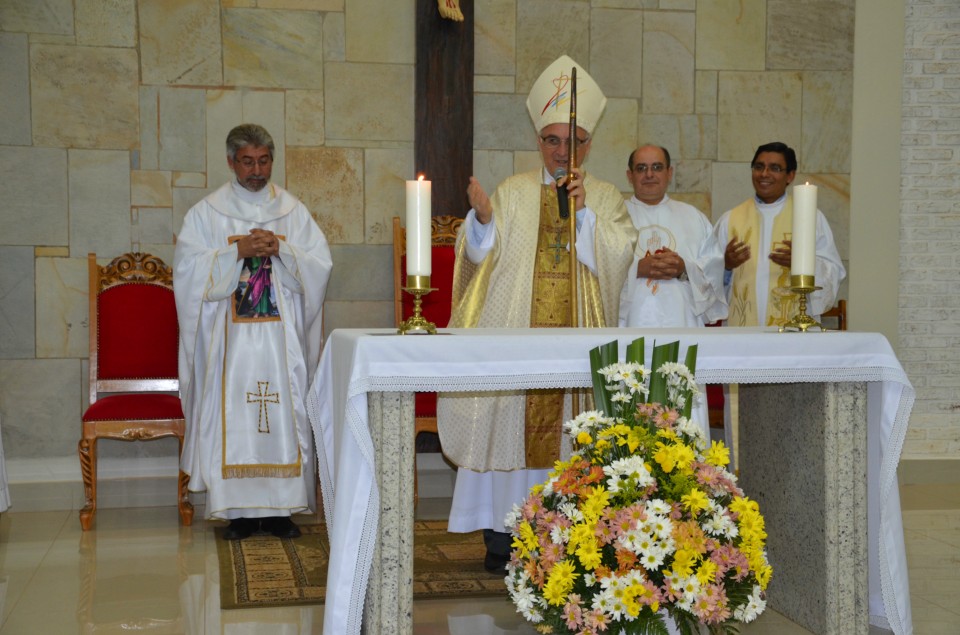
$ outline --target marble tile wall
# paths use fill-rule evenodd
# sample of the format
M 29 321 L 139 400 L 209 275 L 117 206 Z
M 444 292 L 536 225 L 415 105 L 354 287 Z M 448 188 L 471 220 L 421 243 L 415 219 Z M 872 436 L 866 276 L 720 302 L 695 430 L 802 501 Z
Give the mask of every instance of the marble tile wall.
M 279 146 L 273 178 L 306 201 L 332 244 L 335 267 L 328 294 L 326 330 L 342 326 L 388 326 L 392 324 L 391 216 L 403 214 L 403 180 L 413 175 L 415 0 L 178 0 L 173 11 L 169 0 L 1 0 L 0 5 L 0 121 L 0 224 L 0 409 L 7 458 L 73 455 L 83 403 L 87 339 L 86 254 L 93 250 L 105 259 L 135 248 L 172 260 L 174 237 L 188 208 L 229 178 L 223 144 L 227 131 L 239 122 L 256 121 L 269 129 Z M 586 168 L 626 191 L 625 161 L 633 146 L 649 141 L 668 145 L 676 161 L 675 195 L 715 217 L 751 194 L 748 163 L 757 144 L 779 139 L 798 149 L 802 177 L 825 186 L 821 204 L 833 225 L 842 256 L 847 254 L 854 0 L 715 0 L 475 0 L 475 91 L 474 172 L 489 190 L 511 173 L 538 165 L 534 134 L 524 104 L 530 85 L 545 65 L 564 52 L 589 69 L 609 98 Z M 140 453 L 132 444 L 117 444 L 116 455 Z

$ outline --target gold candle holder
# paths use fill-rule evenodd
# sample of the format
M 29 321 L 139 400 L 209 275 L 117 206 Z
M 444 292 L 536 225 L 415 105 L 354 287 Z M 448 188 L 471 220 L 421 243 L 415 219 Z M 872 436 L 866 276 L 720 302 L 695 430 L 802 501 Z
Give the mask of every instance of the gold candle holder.
M 799 313 L 789 321 L 779 328 L 779 332 L 784 332 L 788 330 L 796 330 L 800 332 L 805 332 L 809 329 L 816 327 L 825 332 L 825 330 L 822 325 L 811 317 L 806 313 L 807 301 L 807 296 L 811 293 L 822 288 L 815 285 L 815 276 L 811 275 L 791 275 L 790 280 L 790 290 L 799 296 Z
M 422 317 L 422 297 L 437 288 L 430 287 L 430 276 L 414 275 L 407 275 L 407 286 L 401 288 L 414 296 L 414 311 L 412 316 L 400 324 L 398 328 L 398 334 L 436 334 L 436 325 Z

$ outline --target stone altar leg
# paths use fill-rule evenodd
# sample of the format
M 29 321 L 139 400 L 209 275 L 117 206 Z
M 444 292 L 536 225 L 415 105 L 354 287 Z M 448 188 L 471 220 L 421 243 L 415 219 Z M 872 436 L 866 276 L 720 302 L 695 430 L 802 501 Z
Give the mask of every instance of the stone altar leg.
M 740 385 L 740 484 L 747 496 L 757 501 L 766 522 L 768 558 L 775 572 L 766 593 L 771 607 L 809 630 L 822 635 L 865 635 L 869 632 L 867 539 L 867 387 L 865 383 L 783 384 Z
M 379 535 L 372 563 L 363 614 L 363 632 L 367 635 L 408 635 L 412 633 L 413 522 L 414 517 L 413 492 L 414 439 L 413 431 L 414 403 L 413 393 L 368 393 L 368 422 L 375 450 L 375 463 L 377 467 L 377 485 L 380 497 Z

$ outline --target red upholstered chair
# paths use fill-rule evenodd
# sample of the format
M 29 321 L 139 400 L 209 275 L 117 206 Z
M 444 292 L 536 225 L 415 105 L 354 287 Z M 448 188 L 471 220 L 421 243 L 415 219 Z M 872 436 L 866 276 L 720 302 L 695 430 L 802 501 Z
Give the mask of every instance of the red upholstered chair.
M 431 287 L 438 289 L 422 297 L 421 314 L 438 327 L 445 327 L 448 323 L 451 311 L 452 289 L 456 235 L 464 219 L 454 216 L 434 216 L 431 220 Z M 394 296 L 395 324 L 397 325 L 413 314 L 414 295 L 401 291 L 406 282 L 405 253 L 405 229 L 400 226 L 400 217 L 393 217 Z M 414 439 L 422 432 L 437 432 L 436 393 L 415 393 L 415 422 Z M 415 502 L 418 500 L 415 470 Z
M 95 253 L 88 254 L 89 285 L 89 406 L 82 416 L 82 434 L 78 449 L 86 501 L 79 514 L 83 530 L 90 529 L 96 509 L 97 489 L 97 443 L 100 438 L 130 441 L 150 440 L 165 437 L 176 437 L 182 452 L 185 422 L 178 393 L 178 325 L 172 283 L 172 270 L 160 259 L 148 254 L 128 253 L 120 256 L 104 267 L 97 265 Z M 178 475 L 178 510 L 184 525 L 191 524 L 194 510 L 187 493 L 188 476 L 181 471 Z

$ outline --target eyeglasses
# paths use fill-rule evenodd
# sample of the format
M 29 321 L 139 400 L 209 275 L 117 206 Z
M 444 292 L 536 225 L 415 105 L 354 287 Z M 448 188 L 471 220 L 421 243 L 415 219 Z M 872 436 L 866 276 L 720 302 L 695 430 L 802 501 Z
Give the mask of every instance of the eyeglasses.
M 542 142 L 551 149 L 556 149 L 564 145 L 569 145 L 569 138 L 561 138 L 554 135 L 550 135 L 545 137 L 540 137 Z M 591 140 L 589 137 L 585 138 L 579 138 L 578 136 L 577 141 L 578 145 L 582 145 L 587 143 Z
M 787 172 L 787 168 L 778 164 L 766 164 L 757 162 L 759 163 L 753 163 L 751 167 L 754 172 L 761 173 L 766 170 L 774 174 L 781 174 Z
M 633 170 L 635 173 L 640 174 L 649 171 L 653 173 L 660 173 L 664 172 L 667 168 L 666 164 L 660 163 L 656 163 L 649 165 L 643 163 L 634 165 Z
M 249 169 L 257 165 L 264 167 L 271 164 L 274 159 L 268 155 L 259 158 L 258 160 L 255 160 L 251 157 L 245 157 L 239 160 L 239 163 L 244 167 Z

